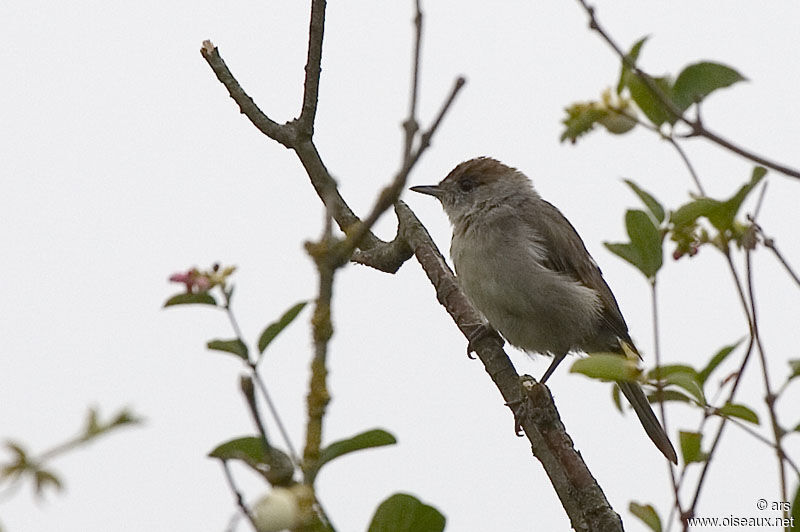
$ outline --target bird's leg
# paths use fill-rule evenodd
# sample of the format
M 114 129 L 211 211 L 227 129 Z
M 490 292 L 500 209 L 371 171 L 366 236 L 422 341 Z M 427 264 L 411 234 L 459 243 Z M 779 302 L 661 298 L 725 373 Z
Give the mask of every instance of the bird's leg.
M 560 363 L 563 361 L 567 354 L 566 352 L 563 353 L 555 354 L 553 360 L 550 365 L 545 372 L 539 383 L 544 384 Z
M 522 423 L 523 419 L 527 414 L 528 392 L 536 382 L 530 375 L 520 375 L 521 393 L 520 398 L 506 402 L 505 405 L 509 407 L 512 411 L 514 416 L 514 426 L 515 434 L 519 437 L 523 436 L 523 432 Z
M 476 352 L 475 345 L 478 341 L 488 336 L 492 336 L 493 335 L 499 339 L 502 345 L 504 342 L 498 333 L 487 323 L 482 323 L 474 326 L 474 328 L 468 337 L 467 356 L 472 359 L 476 358 L 470 353 Z

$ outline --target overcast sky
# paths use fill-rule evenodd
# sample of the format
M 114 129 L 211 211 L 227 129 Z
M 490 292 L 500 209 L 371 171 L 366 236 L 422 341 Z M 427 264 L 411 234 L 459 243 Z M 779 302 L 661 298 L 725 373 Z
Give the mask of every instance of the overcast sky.
M 266 113 L 281 123 L 299 111 L 307 35 L 308 1 L 59 2 L 10 0 L 0 7 L 2 82 L 0 86 L 0 245 L 4 251 L 0 333 L 0 435 L 41 451 L 77 432 L 91 404 L 107 415 L 126 405 L 145 418 L 146 424 L 116 433 L 53 463 L 67 489 L 37 503 L 28 486 L 0 503 L 0 520 L 7 531 L 223 530 L 236 510 L 218 464 L 204 456 L 219 442 L 254 431 L 237 386 L 241 367 L 233 357 L 205 351 L 206 340 L 233 336 L 223 313 L 195 306 L 162 310 L 161 304 L 180 288 L 167 282 L 170 272 L 219 262 L 238 266 L 234 307 L 245 334 L 253 343 L 263 327 L 295 302 L 315 296 L 316 276 L 302 243 L 321 234 L 323 210 L 294 154 L 261 135 L 237 110 L 199 53 L 203 39 L 212 40 L 237 78 Z M 400 444 L 343 458 L 320 473 L 317 492 L 340 531 L 364 530 L 377 503 L 395 491 L 411 492 L 445 513 L 450 531 L 566 530 L 569 522 L 525 439 L 514 438 L 511 416 L 479 362 L 466 359 L 465 342 L 441 307 L 418 264 L 410 260 L 394 277 L 354 265 L 337 274 L 329 383 L 333 397 L 324 432 L 329 442 L 379 425 L 396 435 Z M 605 250 L 601 242 L 624 240 L 623 211 L 639 204 L 620 179 L 632 178 L 674 209 L 693 186 L 675 151 L 646 131 L 615 138 L 597 131 L 576 146 L 558 143 L 565 105 L 594 97 L 617 81 L 618 61 L 587 25 L 577 1 L 426 2 L 420 113 L 428 124 L 458 74 L 468 83 L 411 178 L 412 184 L 437 183 L 458 161 L 491 154 L 531 176 L 538 190 L 571 220 L 605 273 L 648 364 L 652 364 L 653 344 L 648 285 L 635 270 Z M 706 124 L 758 152 L 799 168 L 800 108 L 796 2 L 647 2 L 597 0 L 598 16 L 624 47 L 650 34 L 640 60 L 653 73 L 675 72 L 690 62 L 708 58 L 734 66 L 750 81 L 711 96 L 704 108 Z M 354 211 L 363 214 L 399 164 L 410 71 L 412 2 L 329 2 L 315 139 L 322 156 Z M 569 373 L 567 361 L 549 382 L 567 430 L 630 531 L 643 529 L 627 511 L 628 501 L 652 502 L 665 514 L 671 499 L 666 466 L 632 414 L 620 416 L 610 400 L 609 386 Z M 718 348 L 747 334 L 722 256 L 708 248 L 692 261 L 668 262 L 659 279 L 664 360 L 702 366 Z M 710 473 L 697 515 L 775 516 L 755 509 L 757 498 L 778 499 L 775 458 L 762 444 L 730 427 Z M 754 258 L 761 324 L 774 382 L 785 379 L 788 358 L 797 358 L 798 291 L 767 252 Z M 271 348 L 262 370 L 297 447 L 304 440 L 304 403 L 311 350 L 307 311 Z M 798 181 L 771 172 L 760 221 L 794 265 L 800 264 Z M 727 197 L 749 177 L 753 165 L 697 139 L 684 144 L 710 196 Z M 449 226 L 436 201 L 408 194 L 406 199 L 444 251 L 449 247 Z M 766 421 L 761 380 L 754 360 L 740 392 Z M 670 405 L 670 435 L 697 428 L 698 413 Z M 539 377 L 548 363 L 510 350 L 517 369 Z M 797 424 L 797 385 L 778 406 L 785 426 Z M 235 469 L 250 501 L 268 488 L 246 472 Z M 387 214 L 375 231 L 391 239 L 396 222 Z M 800 457 L 797 435 L 785 440 L 789 453 Z

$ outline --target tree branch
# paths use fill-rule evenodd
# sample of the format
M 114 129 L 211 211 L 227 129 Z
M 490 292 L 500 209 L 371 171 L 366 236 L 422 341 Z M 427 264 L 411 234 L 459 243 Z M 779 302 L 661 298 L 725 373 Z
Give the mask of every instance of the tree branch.
M 587 0 L 577 0 L 589 16 L 589 27 L 598 33 L 605 42 L 610 46 L 626 67 L 637 76 L 657 99 L 672 118 L 689 126 L 690 131 L 685 137 L 703 137 L 720 146 L 747 159 L 791 177 L 800 178 L 800 171 L 785 165 L 769 160 L 742 147 L 716 133 L 706 128 L 699 115 L 693 120 L 686 117 L 683 112 L 657 84 L 651 76 L 639 68 L 635 64 L 611 37 L 599 23 L 593 6 L 589 5 Z
M 520 378 L 497 337 L 488 335 L 475 342 L 474 347 L 487 372 L 508 405 L 524 405 L 515 411 L 522 413 L 518 421 L 531 443 L 533 453 L 542 464 L 570 519 L 572 527 L 579 531 L 607 531 L 622 530 L 622 520 L 613 510 L 565 430 L 547 387 L 536 383 L 525 387 L 521 386 Z M 452 272 L 427 231 L 408 206 L 400 200 L 395 207 L 400 224 L 401 233 L 413 250 L 417 259 L 436 290 L 437 299 L 443 305 L 465 337 L 469 338 L 475 326 L 484 320 L 472 306 L 459 288 Z
M 422 135 L 419 147 L 404 161 L 403 165 L 390 184 L 381 191 L 371 211 L 363 221 L 355 226 L 354 230 L 348 234 L 341 251 L 343 256 L 350 257 L 353 251 L 360 243 L 361 238 L 371 229 L 381 215 L 398 200 L 405 187 L 410 172 L 426 149 L 430 146 L 430 140 L 438 128 L 444 116 L 448 111 L 465 82 L 464 77 L 459 77 L 454 84 L 450 94 L 441 108 L 431 127 Z
M 312 0 L 309 30 L 309 39 L 307 61 L 305 68 L 305 74 L 304 91 L 301 114 L 297 120 L 299 129 L 304 138 L 309 139 L 313 136 L 315 118 L 317 108 L 321 67 L 322 47 L 324 31 L 326 0 Z
M 449 96 L 429 129 L 420 136 L 419 146 L 414 150 L 412 141 L 406 140 L 402 168 L 381 194 L 363 224 L 355 215 L 341 196 L 334 180 L 326 168 L 312 140 L 318 93 L 325 4 L 325 0 L 313 0 L 309 33 L 309 46 L 302 111 L 298 120 L 280 125 L 268 118 L 238 84 L 211 42 L 204 43 L 202 54 L 242 112 L 264 134 L 296 152 L 327 212 L 346 234 L 344 253 L 329 254 L 330 248 L 341 246 L 331 235 L 328 222 L 322 241 L 306 246 L 317 263 L 320 275 L 319 294 L 313 319 L 315 352 L 308 403 L 308 421 L 304 465 L 305 470 L 318 459 L 321 444 L 322 414 L 329 398 L 325 381 L 327 342 L 333 332 L 330 320 L 333 275 L 337 264 L 357 247 L 363 250 L 354 257 L 362 263 L 396 268 L 413 252 L 436 288 L 437 296 L 466 337 L 482 319 L 458 288 L 452 273 L 425 229 L 410 209 L 397 199 L 404 188 L 410 170 L 431 143 L 431 139 L 464 83 L 463 78 L 458 78 Z M 548 389 L 538 383 L 523 389 L 519 376 L 502 348 L 502 342 L 498 337 L 487 336 L 475 342 L 474 346 L 486 370 L 507 403 L 523 406 L 519 422 L 531 443 L 534 454 L 541 462 L 550 478 L 575 530 L 598 532 L 622 530 L 622 520 L 613 510 L 566 433 Z M 381 241 L 370 230 L 377 219 L 393 203 L 399 219 L 398 237 L 388 243 Z M 414 55 L 413 85 L 417 87 L 419 66 L 419 35 Z M 410 107 L 410 122 L 416 122 L 416 97 L 414 93 Z M 421 29 L 421 12 L 417 3 L 418 33 Z
M 240 112 L 246 116 L 259 130 L 270 138 L 290 149 L 296 143 L 296 134 L 293 127 L 276 123 L 260 110 L 253 100 L 242 88 L 234 77 L 221 57 L 216 46 L 210 40 L 205 40 L 202 45 L 201 54 L 211 67 L 217 78 L 227 89 L 230 96 L 240 108 Z

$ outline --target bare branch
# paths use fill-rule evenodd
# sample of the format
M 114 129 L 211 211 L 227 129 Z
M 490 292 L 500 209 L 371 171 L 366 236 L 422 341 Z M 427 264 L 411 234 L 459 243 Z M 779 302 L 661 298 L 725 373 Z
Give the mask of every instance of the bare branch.
M 660 323 L 658 310 L 657 287 L 655 278 L 652 279 L 651 286 L 652 320 L 653 326 L 653 343 L 654 355 L 656 367 L 661 367 L 662 363 L 661 357 L 660 336 Z M 675 468 L 671 462 L 667 461 L 667 465 L 672 485 L 674 501 L 674 507 L 677 511 L 679 515 L 683 513 L 679 491 L 679 485 L 676 478 L 675 472 Z M 663 428 L 666 433 L 668 433 L 668 427 L 665 404 L 663 400 L 659 402 L 659 411 Z M 657 395 L 661 396 L 663 389 L 662 379 L 658 379 L 656 386 Z
M 237 504 L 241 512 L 251 524 L 254 530 L 258 528 L 253 517 L 244 500 L 243 496 L 236 485 L 226 460 L 222 460 L 221 462 L 226 480 L 233 494 Z
M 752 329 L 757 352 L 760 359 L 765 391 L 765 401 L 770 418 L 778 464 L 779 479 L 781 491 L 781 500 L 788 500 L 787 495 L 786 473 L 784 462 L 786 454 L 781 444 L 782 436 L 782 429 L 778 423 L 774 405 L 776 397 L 771 389 L 766 358 L 758 327 L 758 317 L 755 302 L 751 256 L 751 250 L 745 250 L 745 262 L 748 292 L 750 304 L 749 313 L 752 320 Z M 784 517 L 788 519 L 788 511 L 783 510 Z
M 460 75 L 456 80 L 449 96 L 440 110 L 439 113 L 431 126 L 421 137 L 421 143 L 417 151 L 416 158 L 418 159 L 419 157 L 430 144 L 431 139 L 454 100 L 458 93 L 466 83 L 466 79 Z
M 301 114 L 297 121 L 299 129 L 304 138 L 310 139 L 313 135 L 317 106 L 321 68 L 322 46 L 323 42 L 326 0 L 312 0 L 309 30 L 309 41 L 305 74 L 304 91 Z
M 765 247 L 771 250 L 776 257 L 786 270 L 789 275 L 799 287 L 800 285 L 800 277 L 794 270 L 778 249 L 773 238 L 766 235 L 760 225 L 756 224 L 755 226 L 756 230 L 761 236 Z
M 292 147 L 296 141 L 296 135 L 293 128 L 276 123 L 260 110 L 251 97 L 247 94 L 234 77 L 221 57 L 217 48 L 209 40 L 205 40 L 201 49 L 202 55 L 214 72 L 217 78 L 227 89 L 231 98 L 235 101 L 244 115 L 264 134 L 288 148 Z
M 413 252 L 406 241 L 400 235 L 400 230 L 398 227 L 398 233 L 394 239 L 390 242 L 384 243 L 380 243 L 366 251 L 356 250 L 353 254 L 351 261 L 368 266 L 387 273 L 395 273 L 402 265 L 406 261 L 413 256 Z
M 413 62 L 409 114 L 407 119 L 403 125 L 405 132 L 405 142 L 403 151 L 402 164 L 405 165 L 410 157 L 414 139 L 419 128 L 419 126 L 416 116 L 416 111 L 418 96 L 418 92 L 420 65 L 421 44 L 423 17 L 419 0 L 416 0 L 415 5 L 416 11 L 414 19 L 415 33 L 415 41 L 413 55 Z
M 742 430 L 750 435 L 757 440 L 777 451 L 778 449 L 776 445 L 770 440 L 748 426 L 743 422 L 735 418 L 729 418 L 729 420 L 733 425 L 738 427 Z M 784 459 L 788 465 L 792 468 L 795 474 L 800 478 L 800 468 L 788 455 L 784 455 Z
M 729 269 L 732 275 L 735 287 L 747 320 L 750 334 L 747 349 L 738 369 L 736 376 L 728 396 L 726 403 L 732 403 L 739 386 L 752 353 L 755 342 L 755 337 L 753 331 L 753 323 L 750 315 L 748 302 L 743 289 L 741 281 L 731 258 L 730 253 L 727 249 L 725 255 Z M 686 524 L 686 518 L 693 516 L 699 500 L 700 494 L 710 466 L 727 422 L 728 418 L 723 418 L 718 429 L 701 471 L 689 509 L 682 515 L 682 519 Z
M 663 136 L 676 150 L 686 166 L 699 191 L 700 195 L 704 196 L 706 195 L 698 176 L 691 162 L 683 149 L 673 136 L 669 135 L 670 136 Z
M 464 77 L 458 77 L 447 99 L 441 108 L 436 118 L 431 126 L 421 137 L 420 145 L 410 158 L 405 161 L 403 166 L 394 178 L 392 182 L 381 191 L 371 211 L 363 221 L 355 227 L 354 231 L 348 233 L 348 237 L 343 244 L 341 252 L 343 257 L 349 257 L 354 249 L 359 246 L 361 238 L 371 229 L 381 215 L 398 200 L 406 185 L 408 175 L 426 149 L 430 146 L 430 140 L 435 133 L 458 93 L 465 83 Z
M 487 372 L 508 405 L 523 405 L 516 410 L 522 416 L 517 420 L 531 443 L 533 453 L 542 464 L 570 519 L 573 529 L 580 531 L 607 531 L 622 530 L 621 520 L 611 507 L 565 430 L 546 385 L 535 384 L 523 389 L 520 378 L 497 337 L 488 335 L 475 342 L 474 347 Z M 465 337 L 469 338 L 474 326 L 483 320 L 458 287 L 455 277 L 425 228 L 404 202 L 398 201 L 395 207 L 403 236 L 412 248 L 417 259 L 436 290 L 437 299 L 443 305 Z

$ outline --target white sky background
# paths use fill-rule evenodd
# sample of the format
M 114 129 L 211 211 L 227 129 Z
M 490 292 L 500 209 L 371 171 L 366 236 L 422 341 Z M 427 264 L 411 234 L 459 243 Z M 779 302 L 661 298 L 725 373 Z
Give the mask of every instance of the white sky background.
M 250 340 L 294 302 L 315 295 L 316 275 L 301 243 L 321 234 L 322 208 L 294 154 L 260 134 L 239 112 L 198 52 L 203 39 L 211 39 L 246 90 L 275 121 L 289 120 L 298 114 L 306 50 L 308 2 L 12 2 L 0 6 L 2 82 L 0 86 L 0 245 L 4 251 L 0 334 L 0 435 L 41 451 L 75 433 L 91 404 L 107 415 L 126 404 L 148 420 L 145 425 L 118 432 L 52 464 L 66 482 L 66 492 L 36 504 L 27 485 L 12 499 L 0 501 L 0 520 L 8 531 L 223 530 L 236 508 L 217 463 L 204 457 L 218 442 L 255 432 L 237 386 L 241 367 L 233 357 L 205 351 L 206 340 L 233 336 L 223 313 L 199 307 L 159 308 L 180 287 L 166 283 L 168 274 L 193 265 L 237 264 L 235 311 Z M 398 436 L 399 445 L 344 457 L 322 470 L 318 492 L 339 531 L 364 530 L 377 503 L 395 491 L 411 492 L 442 510 L 452 531 L 567 530 L 568 521 L 526 440 L 513 437 L 511 416 L 479 362 L 466 359 L 464 342 L 414 259 L 393 276 L 352 265 L 337 275 L 329 382 L 333 397 L 324 430 L 328 442 L 380 425 Z M 605 274 L 649 363 L 653 360 L 648 286 L 636 271 L 606 251 L 601 242 L 624 239 L 623 210 L 640 205 L 620 180 L 629 176 L 673 208 L 693 185 L 675 152 L 645 131 L 619 138 L 598 131 L 575 146 L 558 142 L 565 105 L 592 97 L 617 80 L 618 61 L 586 24 L 586 16 L 575 1 L 531 2 L 426 2 L 420 107 L 423 123 L 428 124 L 459 73 L 468 77 L 466 86 L 412 177 L 412 185 L 438 182 L 458 161 L 489 154 L 523 170 L 577 228 Z M 650 33 L 642 63 L 656 75 L 704 58 L 736 66 L 751 81 L 713 95 L 703 108 L 707 125 L 759 152 L 798 168 L 800 128 L 797 2 L 597 2 L 599 18 L 624 47 Z M 363 214 L 398 166 L 410 71 L 412 2 L 351 1 L 329 4 L 315 141 L 353 210 Z M 568 430 L 629 531 L 643 529 L 626 510 L 631 499 L 668 508 L 669 492 L 665 465 L 632 414 L 619 416 L 609 398 L 609 387 L 568 373 L 569 360 L 549 382 Z M 668 262 L 660 278 L 663 358 L 702 366 L 718 348 L 745 334 L 746 328 L 720 255 L 708 248 L 692 261 Z M 698 509 L 699 515 L 775 516 L 755 510 L 755 499 L 777 500 L 775 457 L 759 443 L 730 427 Z M 767 252 L 755 259 L 761 323 L 774 383 L 784 380 L 787 358 L 797 358 L 798 291 Z M 273 345 L 262 371 L 298 447 L 302 446 L 310 337 L 307 312 Z M 797 199 L 800 182 L 772 172 L 760 221 L 795 266 L 800 266 Z M 749 177 L 752 165 L 696 139 L 685 145 L 710 195 L 726 198 Z M 449 226 L 435 200 L 405 195 L 443 251 L 449 247 Z M 741 392 L 766 420 L 761 382 L 754 359 Z M 671 433 L 697 428 L 695 412 L 670 406 Z M 778 407 L 786 426 L 797 424 L 797 385 Z M 518 370 L 540 376 L 548 363 L 511 351 Z M 249 500 L 267 490 L 254 477 L 237 469 Z M 376 229 L 382 237 L 393 237 L 395 221 L 387 214 Z M 799 437 L 785 440 L 797 460 Z

